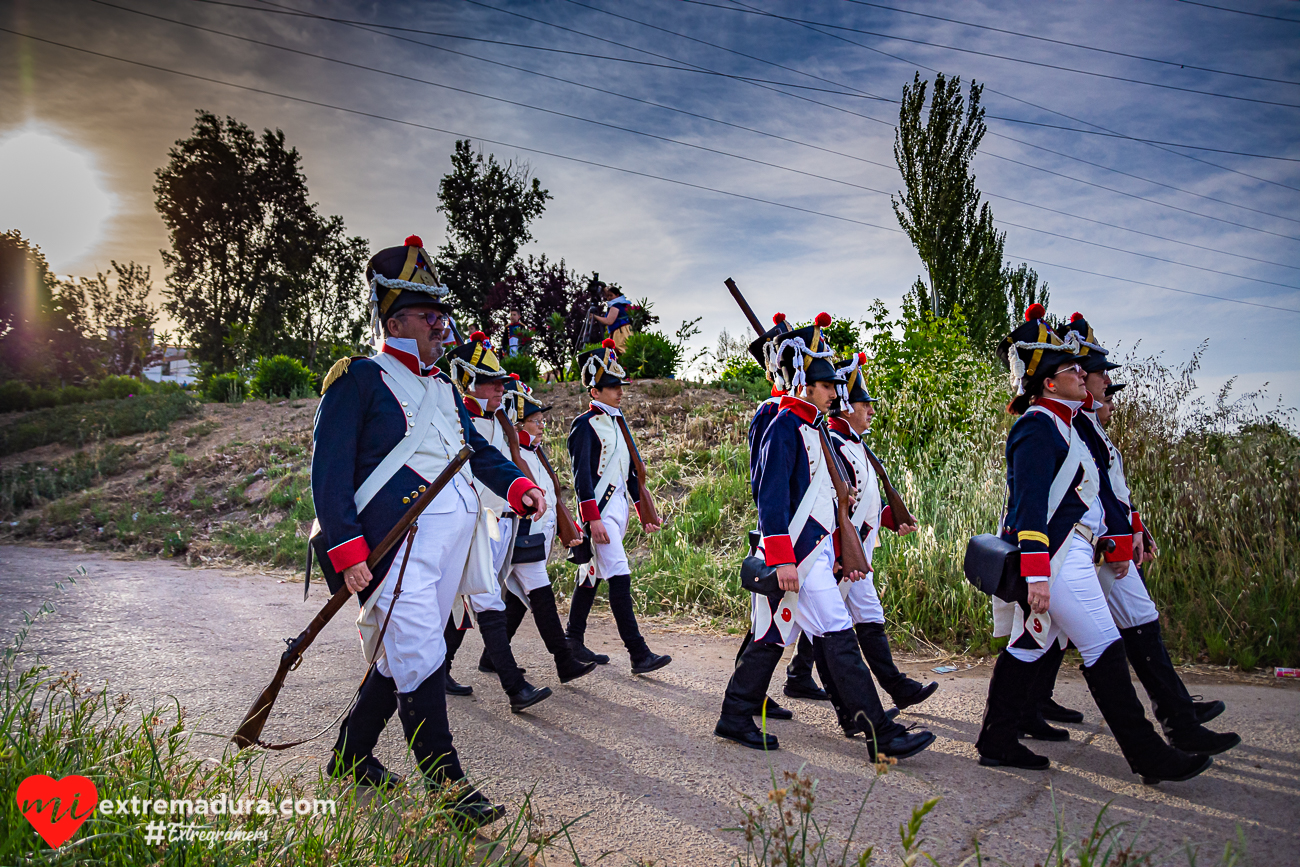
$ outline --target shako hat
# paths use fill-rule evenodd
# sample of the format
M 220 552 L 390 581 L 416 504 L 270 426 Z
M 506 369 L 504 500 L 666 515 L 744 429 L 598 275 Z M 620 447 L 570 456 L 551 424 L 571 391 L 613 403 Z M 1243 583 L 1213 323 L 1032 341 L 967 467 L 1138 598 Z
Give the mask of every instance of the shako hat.
M 1109 397 L 1115 394 L 1126 387 L 1127 383 L 1113 383 L 1105 387 L 1104 392 L 1104 396 Z
M 1008 412 L 1018 415 L 1023 414 L 1030 404 L 1030 393 L 1062 364 L 1077 359 L 1078 335 L 1073 333 L 1065 342 L 1043 321 L 1047 311 L 1042 304 L 1033 303 L 1024 312 L 1025 321 L 1002 340 L 997 349 L 997 355 L 1008 368 L 1011 376 L 1011 386 L 1016 394 L 1008 406 Z
M 384 322 L 404 308 L 416 305 L 433 305 L 450 314 L 449 288 L 441 284 L 434 269 L 432 257 L 425 251 L 418 235 L 407 236 L 403 246 L 386 248 L 376 253 L 367 264 L 365 272 L 370 289 L 371 324 L 377 343 L 384 339 Z
M 612 338 L 606 338 L 600 346 L 581 352 L 577 357 L 580 379 L 585 388 L 604 388 L 623 384 L 626 373 L 618 362 L 616 345 Z
M 1057 335 L 1063 339 L 1068 338 L 1070 332 L 1076 332 L 1079 336 L 1079 363 L 1087 373 L 1102 372 L 1118 368 L 1122 366 L 1107 359 L 1108 351 L 1101 346 L 1091 326 L 1080 312 L 1074 312 L 1068 323 L 1061 323 L 1055 330 Z
M 535 397 L 531 388 L 519 378 L 518 374 L 510 373 L 508 378 L 505 382 L 505 390 L 502 402 L 502 409 L 513 424 L 518 425 L 534 414 L 549 411 L 552 407 L 548 405 L 543 405 L 539 399 Z
M 858 352 L 846 359 L 836 363 L 836 373 L 846 381 L 842 384 L 837 384 L 839 399 L 838 410 L 850 413 L 852 403 L 877 401 L 868 392 L 864 373 L 862 367 L 866 361 L 866 353 Z
M 494 382 L 507 379 L 510 374 L 502 368 L 485 334 L 480 331 L 474 331 L 468 338 L 466 342 L 447 351 L 445 356 L 452 378 L 462 393 L 467 393 L 474 388 L 477 382 Z
M 831 324 L 832 318 L 827 312 L 819 313 L 812 324 L 793 330 L 774 339 L 776 364 L 772 372 L 774 388 L 789 392 L 813 382 L 824 381 L 843 385 L 847 381 L 837 371 L 831 360 L 834 352 L 822 335 L 822 329 Z
M 788 333 L 792 330 L 786 319 L 786 314 L 778 312 L 773 317 L 773 327 L 769 329 L 761 336 L 749 344 L 748 350 L 762 368 L 767 379 L 772 382 L 775 376 L 774 372 L 778 366 L 777 361 L 777 347 L 781 336 Z

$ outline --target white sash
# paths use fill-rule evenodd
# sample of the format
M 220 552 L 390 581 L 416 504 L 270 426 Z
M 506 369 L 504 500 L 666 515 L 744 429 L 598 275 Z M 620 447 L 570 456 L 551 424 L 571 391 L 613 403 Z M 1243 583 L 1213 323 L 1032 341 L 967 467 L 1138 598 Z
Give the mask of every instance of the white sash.
M 598 503 L 608 488 L 617 485 L 621 482 L 625 485 L 630 466 L 630 453 L 622 439 L 618 424 L 613 416 L 606 415 L 593 417 L 590 422 L 602 445 L 602 455 L 607 451 L 609 455 L 608 463 L 594 489 L 594 496 Z M 609 430 L 603 430 L 605 424 L 596 425 L 596 421 L 601 418 L 608 420 Z
M 789 537 L 792 546 L 796 544 L 814 510 L 826 501 L 824 489 L 830 485 L 830 476 L 828 462 L 833 456 L 821 453 L 820 435 L 815 427 L 800 427 L 800 431 L 806 442 L 811 435 L 816 442 L 821 459 L 813 470 L 809 486 L 795 511 L 788 528 Z M 801 580 L 810 572 L 815 561 L 815 556 L 822 545 L 830 543 L 831 535 L 829 533 L 819 546 L 798 564 L 799 576 Z M 810 459 L 813 452 L 809 449 Z

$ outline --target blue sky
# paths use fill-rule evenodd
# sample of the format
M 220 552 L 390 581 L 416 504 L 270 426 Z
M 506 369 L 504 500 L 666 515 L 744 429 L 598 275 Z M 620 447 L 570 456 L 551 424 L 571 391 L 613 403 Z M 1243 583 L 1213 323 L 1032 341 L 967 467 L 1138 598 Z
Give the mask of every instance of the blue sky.
M 1212 389 L 1231 377 L 1300 404 L 1300 312 L 1300 295 L 1300 109 L 1300 56 L 1300 22 L 1296 2 L 1242 2 L 1246 15 L 1170 0 L 1135 3 L 857 3 L 850 0 L 707 0 L 379 3 L 231 0 L 236 6 L 288 9 L 409 29 L 378 33 L 350 25 L 189 0 L 11 0 L 0 4 L 0 26 L 109 55 L 504 143 L 482 145 L 500 158 L 526 161 L 554 196 L 529 248 L 622 283 L 634 297 L 650 297 L 669 331 L 684 318 L 703 317 L 701 344 L 745 328 L 721 282 L 734 276 L 760 311 L 861 317 L 874 297 L 894 307 L 923 268 L 883 194 L 900 189 L 891 148 L 903 84 L 937 70 L 984 84 L 990 131 L 974 164 L 980 186 L 1004 230 L 1010 262 L 1029 261 L 1050 286 L 1054 313 L 1085 312 L 1103 341 L 1185 360 L 1202 340 L 1210 341 L 1199 382 Z M 301 153 L 313 198 L 378 250 L 417 232 L 431 248 L 444 238 L 435 197 L 455 136 L 142 68 L 0 33 L 0 144 L 34 128 L 80 151 L 99 176 L 110 208 L 92 243 L 51 259 L 59 273 L 92 273 L 114 259 L 150 263 L 160 286 L 166 233 L 153 208 L 152 174 L 201 108 L 283 131 Z M 0 219 L 16 222 L 72 218 L 77 196 L 19 196 L 0 206 Z M 195 30 L 113 7 L 131 9 L 444 85 L 438 87 Z M 1290 159 L 1279 160 L 1154 145 L 1051 128 L 1107 130 L 1132 137 Z M 883 8 L 893 7 L 1043 38 L 1034 39 Z M 32 174 L 12 158 L 0 166 L 3 178 Z M 682 184 L 596 167 L 593 161 L 675 180 Z M 419 34 L 416 29 L 514 45 Z

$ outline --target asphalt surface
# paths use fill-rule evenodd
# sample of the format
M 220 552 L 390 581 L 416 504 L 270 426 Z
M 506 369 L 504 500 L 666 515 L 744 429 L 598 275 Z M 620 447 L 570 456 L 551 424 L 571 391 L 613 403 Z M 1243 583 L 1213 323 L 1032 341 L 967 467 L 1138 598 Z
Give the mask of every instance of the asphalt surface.
M 1300 684 L 1188 677 L 1191 691 L 1227 701 L 1228 709 L 1212 726 L 1241 733 L 1243 745 L 1218 758 L 1211 771 L 1189 782 L 1146 787 L 1128 769 L 1076 671 L 1064 668 L 1056 698 L 1087 715 L 1068 743 L 1031 745 L 1054 760 L 1048 773 L 979 768 L 973 745 L 985 698 L 988 667 L 935 676 L 928 663 L 901 658 L 901 667 L 914 677 L 940 679 L 937 696 L 902 717 L 937 733 L 936 745 L 877 778 L 861 741 L 842 738 L 828 704 L 787 700 L 797 719 L 770 724 L 783 749 L 766 757 L 711 735 L 738 641 L 652 625 L 644 630 L 653 649 L 674 655 L 674 664 L 648 677 L 633 677 L 611 621 L 596 617 L 587 643 L 611 655 L 613 663 L 572 684 L 561 686 L 530 620 L 516 638 L 516 654 L 534 685 L 550 685 L 557 694 L 525 714 L 513 715 L 495 677 L 475 670 L 482 643 L 471 633 L 458 657 L 454 675 L 476 688 L 471 698 L 449 698 L 450 717 L 463 764 L 493 797 L 518 805 L 527 791 L 548 828 L 580 817 L 571 834 L 586 863 L 609 851 L 608 863 L 727 864 L 741 849 L 738 805 L 746 795 L 765 799 L 773 773 L 802 769 L 818 779 L 817 819 L 842 839 L 873 782 L 855 840 L 875 845 L 877 863 L 891 863 L 899 852 L 898 829 L 914 807 L 933 796 L 942 798 L 924 825 L 925 848 L 943 865 L 955 865 L 979 848 L 989 863 L 1042 863 L 1059 819 L 1075 840 L 1084 835 L 1106 803 L 1110 820 L 1129 823 L 1127 839 L 1139 832 L 1137 849 L 1160 849 L 1158 862 L 1186 863 L 1185 845 L 1200 847 L 1199 863 L 1214 864 L 1240 827 L 1254 862 L 1300 865 Z M 168 561 L 127 561 L 63 550 L 0 546 L 0 631 L 12 636 L 46 599 L 57 609 L 32 627 L 25 650 L 57 670 L 78 670 L 89 685 L 102 684 L 145 704 L 174 695 L 188 711 L 194 731 L 230 733 L 272 674 L 285 637 L 298 634 L 327 596 L 317 585 L 304 605 L 301 585 L 250 572 L 190 569 Z M 327 724 L 346 703 L 364 670 L 351 617 L 339 616 L 319 638 L 301 668 L 290 675 L 264 737 L 298 738 Z M 411 769 L 397 726 L 389 726 L 377 752 L 390 767 Z M 332 740 L 331 736 L 293 751 L 294 761 L 322 763 Z M 221 738 L 197 736 L 193 748 L 215 756 L 225 747 Z M 54 585 L 81 566 L 88 572 L 61 591 Z

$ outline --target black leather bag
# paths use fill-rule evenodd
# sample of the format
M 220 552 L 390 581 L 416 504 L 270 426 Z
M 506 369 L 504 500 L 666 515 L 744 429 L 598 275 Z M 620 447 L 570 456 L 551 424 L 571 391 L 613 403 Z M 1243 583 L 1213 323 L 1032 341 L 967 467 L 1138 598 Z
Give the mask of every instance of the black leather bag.
M 751 592 L 767 595 L 773 595 L 783 593 L 779 588 L 776 572 L 776 567 L 767 565 L 765 559 L 760 556 L 750 556 L 743 559 L 741 571 L 741 583 L 743 588 Z
M 545 543 L 546 538 L 544 533 L 534 533 L 526 535 L 516 535 L 511 562 L 519 564 L 543 561 L 547 559 Z
M 1017 546 L 995 535 L 982 534 L 970 538 L 964 557 L 963 570 L 968 581 L 981 592 L 1012 603 L 1023 601 L 1027 596 L 1027 587 L 1020 573 L 1020 551 Z

